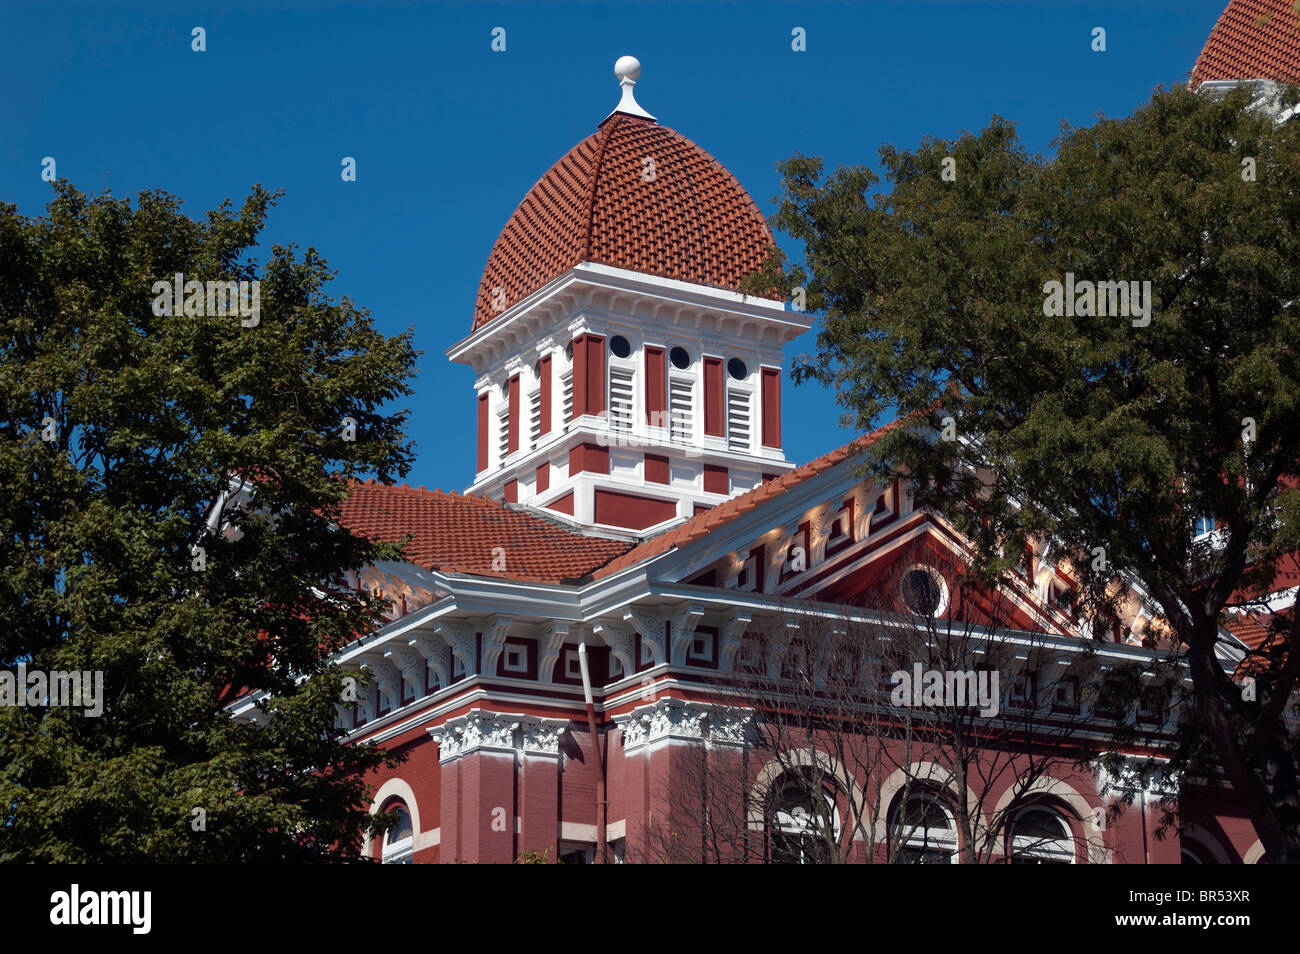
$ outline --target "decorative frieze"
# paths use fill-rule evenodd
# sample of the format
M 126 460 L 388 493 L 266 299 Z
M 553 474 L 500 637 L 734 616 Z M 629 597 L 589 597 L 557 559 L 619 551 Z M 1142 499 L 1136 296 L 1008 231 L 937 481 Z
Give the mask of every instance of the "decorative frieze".
M 569 726 L 568 720 L 542 718 L 516 713 L 498 713 L 476 708 L 464 715 L 449 719 L 445 724 L 427 730 L 439 747 L 439 761 L 444 763 L 477 751 L 507 754 L 521 753 L 526 756 L 545 756 L 558 757 L 560 736 Z
M 735 708 L 671 698 L 665 698 L 637 708 L 627 715 L 616 716 L 614 721 L 622 731 L 624 752 L 629 752 L 643 746 L 652 746 L 667 741 L 687 742 L 714 745 L 742 746 L 751 742 L 752 710 Z

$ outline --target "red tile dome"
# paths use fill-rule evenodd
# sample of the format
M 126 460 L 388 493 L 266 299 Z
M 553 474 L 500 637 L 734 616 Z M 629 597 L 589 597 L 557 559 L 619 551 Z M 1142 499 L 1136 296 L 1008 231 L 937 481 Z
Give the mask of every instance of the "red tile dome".
M 1190 84 L 1194 87 L 1205 81 L 1260 79 L 1300 82 L 1300 19 L 1290 0 L 1232 0 L 1219 18 L 1193 68 Z
M 616 112 L 553 166 L 528 192 L 504 227 L 489 256 L 476 299 L 473 328 L 478 329 L 500 313 L 581 262 L 592 262 L 693 283 L 736 290 L 744 276 L 760 269 L 774 240 L 765 219 L 748 193 L 714 157 L 686 137 L 647 118 Z

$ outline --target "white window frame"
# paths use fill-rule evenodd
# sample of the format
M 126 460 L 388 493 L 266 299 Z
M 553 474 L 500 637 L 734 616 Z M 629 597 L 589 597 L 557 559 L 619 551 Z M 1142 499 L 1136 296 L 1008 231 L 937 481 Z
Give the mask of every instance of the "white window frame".
M 670 440 L 675 443 L 693 444 L 697 441 L 696 431 L 698 420 L 698 403 L 696 375 L 690 371 L 678 371 L 670 367 L 668 378 L 667 410 Z M 674 401 L 675 395 L 684 395 L 685 403 Z M 677 413 L 680 408 L 683 413 Z
M 414 822 L 409 807 L 400 802 L 400 809 L 405 813 L 408 823 L 411 827 L 411 834 L 404 838 L 393 841 L 389 840 L 390 830 L 385 830 L 382 837 L 381 846 L 381 864 L 413 864 Z
M 499 463 L 506 461 L 510 455 L 509 446 L 509 400 L 508 395 L 501 401 L 497 410 L 497 436 L 496 449 Z
M 1063 863 L 1074 864 L 1076 860 L 1075 848 L 1070 826 L 1061 813 L 1049 807 L 1041 805 L 1030 805 L 1018 810 L 1010 825 L 1011 839 L 1011 860 L 1021 858 L 1020 863 Z M 1021 817 L 1032 813 L 1044 813 L 1053 817 L 1065 833 L 1063 837 L 1048 840 L 1034 836 L 1016 835 L 1016 827 Z
M 906 850 L 915 851 L 948 851 L 948 861 L 943 863 L 959 863 L 957 828 L 953 813 L 942 800 L 924 792 L 918 793 L 913 792 L 905 802 L 900 802 L 895 812 L 905 814 L 910 804 L 922 802 L 931 807 L 938 808 L 948 823 L 947 829 L 938 829 L 907 824 L 896 819 L 890 830 L 898 832 L 899 852 Z
M 749 454 L 753 453 L 754 431 L 754 391 L 753 386 L 732 380 L 724 366 L 724 374 L 728 375 L 725 389 L 726 415 L 726 438 L 728 450 Z M 733 406 L 743 402 L 743 429 L 737 426 L 739 422 L 733 415 Z
M 636 414 L 638 389 L 638 379 L 635 356 L 637 351 L 633 350 L 628 358 L 617 358 L 609 350 L 606 372 L 606 419 L 609 430 L 624 437 L 632 434 L 636 427 Z M 621 384 L 626 382 L 626 417 L 616 413 L 615 387 L 616 380 Z M 623 407 L 621 396 L 617 407 Z
M 809 813 L 797 811 L 793 812 L 777 809 L 771 813 L 768 823 L 770 831 L 800 839 L 800 864 L 803 860 L 802 840 L 804 837 L 819 838 L 819 834 L 815 828 L 816 816 Z M 818 793 L 825 801 L 829 808 L 832 830 L 832 840 L 838 845 L 842 833 L 841 822 L 837 806 L 833 797 L 824 790 Z M 775 784 L 780 784 L 782 778 L 778 778 Z
M 561 421 L 560 431 L 567 431 L 572 426 L 573 420 L 574 396 L 574 385 L 573 380 L 574 370 L 571 362 L 558 376 L 558 380 L 561 397 L 560 405 Z
M 529 449 L 540 446 L 542 435 L 541 394 L 540 383 L 530 391 L 527 398 L 528 414 L 528 425 Z

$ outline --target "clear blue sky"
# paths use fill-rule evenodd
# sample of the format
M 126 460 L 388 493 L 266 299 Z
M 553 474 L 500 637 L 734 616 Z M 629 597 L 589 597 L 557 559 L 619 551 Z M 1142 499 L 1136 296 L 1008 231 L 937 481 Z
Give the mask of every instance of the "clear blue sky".
M 613 109 L 619 97 L 612 62 L 628 52 L 644 64 L 636 95 L 643 107 L 717 156 L 770 214 L 779 182 L 773 163 L 799 150 L 836 164 L 875 163 L 882 141 L 910 149 L 926 135 L 949 137 L 983 127 L 994 112 L 1015 121 L 1028 148 L 1046 153 L 1062 119 L 1078 124 L 1131 113 L 1157 85 L 1183 82 L 1226 0 L 1149 0 L 1140 4 L 924 2 L 741 4 L 530 3 L 526 4 L 304 3 L 31 3 L 5 0 L 0 13 L 0 195 L 28 215 L 42 214 L 51 188 L 39 179 L 43 156 L 83 191 L 132 195 L 155 187 L 179 195 L 195 218 L 230 196 L 237 206 L 253 183 L 286 189 L 262 240 L 317 247 L 338 273 L 331 295 L 350 294 L 388 334 L 413 326 L 422 355 L 410 420 L 419 456 L 408 482 L 459 490 L 472 480 L 475 435 L 471 370 L 448 362 L 443 350 L 468 332 L 480 273 L 497 234 L 530 185 Z M 805 386 L 787 389 L 784 406 L 787 455 L 800 463 L 847 441 L 832 394 Z M 358 181 L 345 184 L 339 175 L 342 156 L 357 158 Z M 191 28 L 205 27 L 207 52 L 191 52 Z M 791 29 L 807 30 L 807 52 L 791 51 Z M 1107 30 L 1107 52 L 1090 50 L 1094 26 Z M 491 30 L 506 28 L 506 52 L 491 52 Z M 814 349 L 811 332 L 788 347 L 787 356 Z

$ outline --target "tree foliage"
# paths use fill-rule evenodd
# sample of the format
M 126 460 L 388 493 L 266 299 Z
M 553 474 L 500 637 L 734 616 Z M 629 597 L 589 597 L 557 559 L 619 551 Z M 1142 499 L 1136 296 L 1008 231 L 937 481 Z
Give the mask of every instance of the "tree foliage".
M 1028 538 L 1056 539 L 1080 572 L 1081 594 L 1098 606 L 1113 598 L 1115 578 L 1139 581 L 1164 613 L 1195 683 L 1195 722 L 1249 813 L 1272 861 L 1300 860 L 1300 818 L 1296 804 L 1297 739 L 1283 719 L 1300 670 L 1296 614 L 1279 618 L 1281 648 L 1258 673 L 1258 699 L 1247 700 L 1217 657 L 1223 609 L 1273 579 L 1278 560 L 1300 547 L 1300 198 L 1300 122 L 1277 123 L 1241 90 L 1219 100 L 1180 88 L 1159 91 L 1131 117 L 1062 129 L 1052 159 L 1030 155 L 1003 119 L 953 141 L 928 138 L 913 152 L 881 147 L 884 183 L 866 167 L 841 168 L 824 177 L 821 160 L 797 155 L 780 165 L 784 183 L 774 224 L 804 246 L 803 262 L 785 262 L 779 253 L 749 287 L 805 288 L 809 310 L 821 314 L 817 354 L 800 360 L 795 376 L 834 386 L 852 424 L 866 429 L 891 412 L 914 416 L 917 427 L 894 429 L 871 447 L 872 467 L 879 474 L 913 474 L 918 503 L 944 512 L 978 547 L 977 565 L 994 578 L 1015 561 Z M 1095 282 L 1151 282 L 1150 321 L 1122 314 L 1047 314 L 1047 283 L 1067 278 Z M 1214 543 L 1196 539 L 1196 521 L 1215 516 L 1222 529 Z
M 413 457 L 401 413 L 384 407 L 408 394 L 415 357 L 410 332 L 386 338 L 348 298 L 333 302 L 324 292 L 333 275 L 315 250 L 275 246 L 261 269 L 249 257 L 276 196 L 256 186 L 238 211 L 228 201 L 200 222 L 185 216 L 176 197 L 147 191 L 132 203 L 106 194 L 89 198 L 61 181 L 44 217 L 25 218 L 11 205 L 0 206 L 0 618 L 0 660 L 5 668 L 103 672 L 102 715 L 60 705 L 0 707 L 0 857 L 28 861 L 184 861 L 321 860 L 356 856 L 368 816 L 362 774 L 388 758 L 368 747 L 344 746 L 333 723 L 344 677 L 326 656 L 376 619 L 378 601 L 330 585 L 344 573 L 398 552 L 357 538 L 334 521 L 349 477 L 402 475 Z M 250 328 L 233 315 L 155 314 L 153 285 L 178 273 L 195 280 L 260 280 L 260 321 Z M 240 691 L 266 693 L 265 714 L 253 725 L 232 721 L 223 707 Z M 251 498 L 222 496 L 240 481 L 252 482 Z M 342 418 L 357 421 L 355 440 L 345 440 Z

